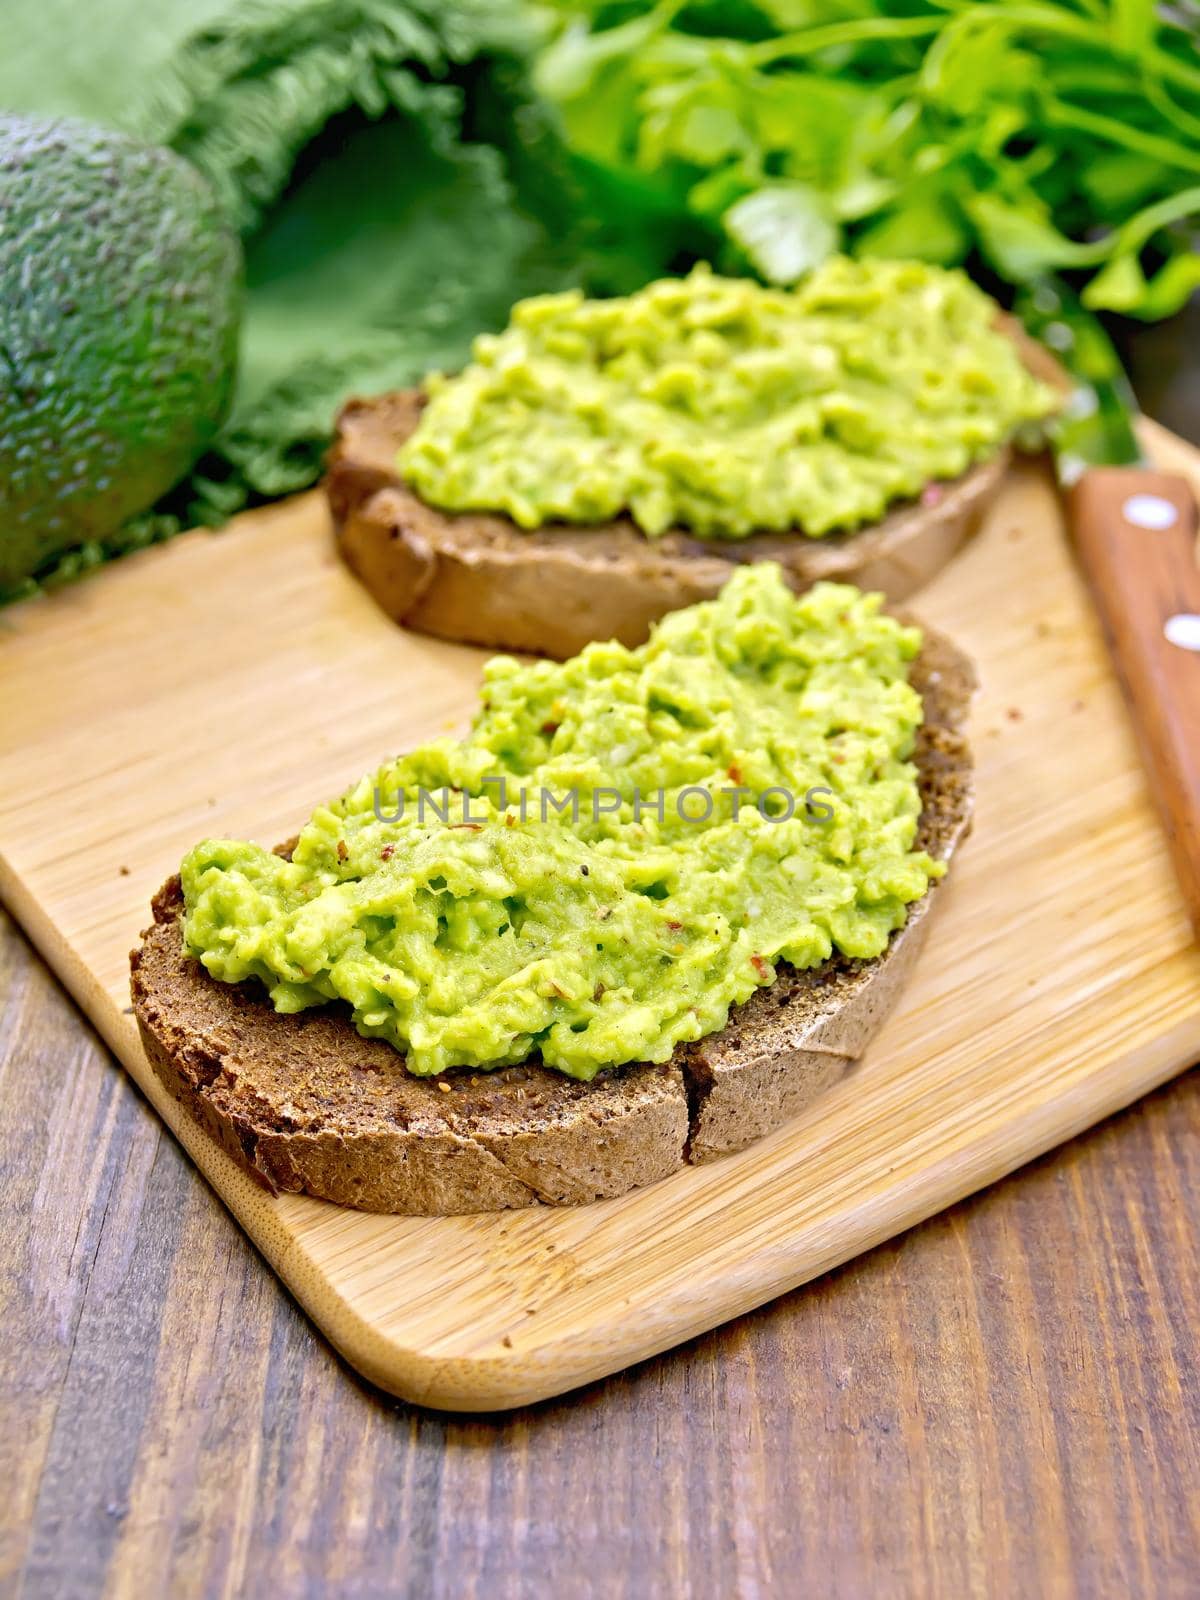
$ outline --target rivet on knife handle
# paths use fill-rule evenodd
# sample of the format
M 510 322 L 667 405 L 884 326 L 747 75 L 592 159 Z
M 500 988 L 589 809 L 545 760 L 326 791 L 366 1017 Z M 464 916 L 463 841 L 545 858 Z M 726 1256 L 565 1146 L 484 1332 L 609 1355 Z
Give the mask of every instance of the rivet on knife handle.
M 1066 496 L 1080 562 L 1088 578 L 1119 677 L 1129 703 L 1147 772 L 1168 836 L 1174 863 L 1196 933 L 1200 939 L 1200 565 L 1196 564 L 1197 510 L 1194 495 L 1185 479 L 1144 469 L 1099 467 L 1088 470 Z

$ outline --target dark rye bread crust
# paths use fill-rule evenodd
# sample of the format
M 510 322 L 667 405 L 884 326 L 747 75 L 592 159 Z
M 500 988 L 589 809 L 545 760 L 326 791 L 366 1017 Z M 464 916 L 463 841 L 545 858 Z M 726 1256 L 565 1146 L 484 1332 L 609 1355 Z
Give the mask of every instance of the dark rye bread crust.
M 885 593 L 893 603 L 905 599 L 944 566 L 974 531 L 1003 481 L 1011 456 L 1007 447 L 953 482 L 934 485 L 920 501 L 899 504 L 877 523 L 852 533 L 813 540 L 798 533 L 763 533 L 738 541 L 703 541 L 677 530 L 650 541 L 627 516 L 593 527 L 554 522 L 527 532 L 501 514 L 443 512 L 423 502 L 398 476 L 396 453 L 417 425 L 424 400 L 417 389 L 347 403 L 339 416 L 325 484 L 342 555 L 386 613 L 417 631 L 488 647 L 568 658 L 593 639 L 615 638 L 632 647 L 642 642 L 661 615 L 715 595 L 739 563 L 777 560 L 798 593 L 820 580 L 845 581 Z M 1062 389 L 1065 376 L 1049 354 L 1003 319 L 1033 374 Z
M 396 453 L 417 425 L 424 399 L 413 389 L 369 401 L 351 400 L 341 411 L 327 469 L 326 488 L 343 557 L 388 615 L 408 628 L 461 642 L 567 659 L 595 639 L 615 638 L 632 647 L 645 641 L 653 623 L 666 613 L 715 596 L 739 563 L 776 560 L 797 593 L 824 579 L 851 582 L 901 601 L 942 569 L 973 531 L 999 488 L 1011 458 L 1007 448 L 955 481 L 936 487 L 936 504 L 905 503 L 864 531 L 814 540 L 795 534 L 765 533 L 717 544 L 676 531 L 650 541 L 627 516 L 595 527 L 552 522 L 527 532 L 501 514 L 443 512 L 425 503 L 397 476 Z
M 542 1202 L 563 1206 L 611 1197 L 749 1144 L 791 1116 L 850 1068 L 887 1012 L 911 969 L 942 888 L 934 884 L 879 959 L 866 963 L 839 957 L 807 972 L 781 967 L 776 981 L 733 1010 L 724 1031 L 681 1049 L 664 1065 L 630 1064 L 582 1084 L 535 1062 L 490 1073 L 456 1070 L 436 1079 L 413 1077 L 389 1044 L 360 1037 L 337 1004 L 291 1016 L 274 1013 L 256 984 L 220 984 L 182 950 L 180 881 L 175 877 L 155 896 L 153 924 L 131 957 L 134 1009 L 148 1057 L 166 1088 L 242 1167 L 275 1191 L 303 1192 L 365 1210 L 426 1215 L 496 1210 Z M 917 844 L 939 858 L 948 859 L 970 826 L 972 761 L 961 727 L 975 683 L 972 665 L 947 641 L 929 633 L 912 678 L 924 698 L 926 719 L 917 750 L 923 808 Z

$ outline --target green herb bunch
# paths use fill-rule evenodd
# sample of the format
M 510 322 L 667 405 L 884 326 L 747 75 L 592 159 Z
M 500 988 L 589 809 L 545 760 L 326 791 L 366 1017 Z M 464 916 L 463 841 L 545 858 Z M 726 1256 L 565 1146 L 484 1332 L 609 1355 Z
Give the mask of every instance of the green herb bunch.
M 537 85 L 558 106 L 581 174 L 593 194 L 595 267 L 620 287 L 694 254 L 714 255 L 730 270 L 750 268 L 772 283 L 790 284 L 835 249 L 969 265 L 1018 286 L 1064 270 L 1072 275 L 1086 307 L 1154 320 L 1176 311 L 1200 283 L 1196 220 L 1200 212 L 1200 13 L 1190 0 L 1172 8 L 1136 0 L 671 0 L 653 5 L 562 4 L 558 33 L 539 61 Z

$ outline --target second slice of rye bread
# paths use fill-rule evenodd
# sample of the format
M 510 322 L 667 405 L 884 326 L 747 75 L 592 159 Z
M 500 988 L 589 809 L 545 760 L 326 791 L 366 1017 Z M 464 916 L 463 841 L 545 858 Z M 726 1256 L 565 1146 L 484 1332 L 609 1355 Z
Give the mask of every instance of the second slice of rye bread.
M 945 566 L 977 527 L 1003 483 L 1012 452 L 1005 445 L 952 481 L 931 484 L 917 500 L 895 503 L 880 520 L 852 532 L 813 539 L 798 531 L 756 534 L 741 540 L 697 539 L 681 528 L 649 540 L 626 514 L 597 525 L 551 523 L 527 532 L 499 513 L 443 511 L 424 502 L 401 478 L 396 453 L 417 426 L 425 399 L 418 390 L 347 402 L 339 417 L 324 483 L 343 557 L 389 616 L 417 631 L 494 648 L 568 658 L 593 639 L 615 638 L 628 645 L 640 644 L 661 615 L 715 595 L 740 563 L 775 560 L 797 593 L 822 580 L 850 582 L 901 603 Z M 997 324 L 1014 341 L 1027 370 L 1065 395 L 1071 386 L 1058 362 L 1010 317 L 998 315 Z

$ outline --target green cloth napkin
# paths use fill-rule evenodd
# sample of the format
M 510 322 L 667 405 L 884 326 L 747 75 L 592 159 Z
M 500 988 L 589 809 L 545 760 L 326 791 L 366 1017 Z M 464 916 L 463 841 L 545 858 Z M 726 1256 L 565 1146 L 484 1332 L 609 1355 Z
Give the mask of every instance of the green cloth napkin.
M 568 282 L 575 257 L 572 194 L 557 136 L 528 86 L 526 67 L 537 39 L 527 9 L 514 0 L 97 0 L 7 0 L 0 66 L 0 107 L 78 115 L 115 124 L 185 154 L 211 178 L 244 238 L 247 294 L 236 403 L 216 448 L 155 516 L 143 518 L 106 549 L 69 558 L 60 576 L 190 521 L 218 522 L 247 502 L 300 489 L 317 478 L 336 408 L 345 397 L 412 383 L 431 368 L 460 365 L 476 332 L 502 325 L 514 299 Z

